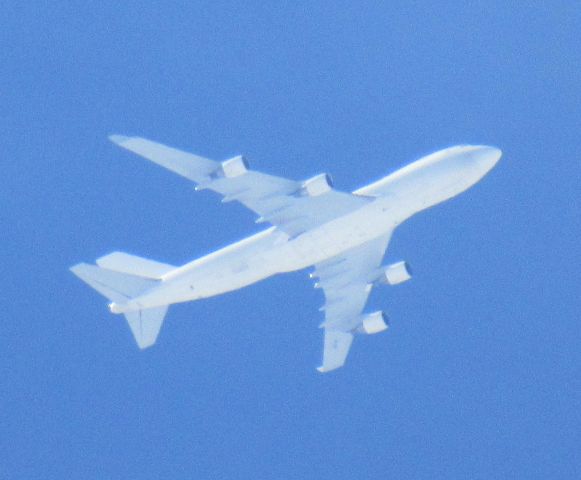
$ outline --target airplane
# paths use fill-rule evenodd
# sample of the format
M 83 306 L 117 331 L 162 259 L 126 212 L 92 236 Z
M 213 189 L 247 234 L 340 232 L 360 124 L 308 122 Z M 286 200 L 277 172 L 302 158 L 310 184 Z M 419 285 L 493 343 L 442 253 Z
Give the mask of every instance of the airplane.
M 305 181 L 295 181 L 251 170 L 245 157 L 239 156 L 220 162 L 212 160 L 138 137 L 111 135 L 110 140 L 119 146 L 145 158 L 195 183 L 197 190 L 211 190 L 223 196 L 222 202 L 238 201 L 259 215 L 256 222 L 270 224 L 267 229 L 181 266 L 175 266 L 120 252 L 113 252 L 96 260 L 96 265 L 80 263 L 70 268 L 72 272 L 108 299 L 110 312 L 124 314 L 138 346 L 142 349 L 152 346 L 156 341 L 169 305 L 215 296 L 242 288 L 277 274 L 315 267 L 310 276 L 324 293 L 324 339 L 323 360 L 318 372 L 329 372 L 344 365 L 355 335 L 372 335 L 388 329 L 388 316 L 382 311 L 363 313 L 371 289 L 377 285 L 396 285 L 411 279 L 411 269 L 406 261 L 382 265 L 387 246 L 396 227 L 415 214 L 451 198 L 473 186 L 495 166 L 503 153 L 497 148 L 489 146 L 460 145 L 441 150 L 424 157 L 375 182 L 349 193 L 334 189 L 329 174 L 319 174 Z

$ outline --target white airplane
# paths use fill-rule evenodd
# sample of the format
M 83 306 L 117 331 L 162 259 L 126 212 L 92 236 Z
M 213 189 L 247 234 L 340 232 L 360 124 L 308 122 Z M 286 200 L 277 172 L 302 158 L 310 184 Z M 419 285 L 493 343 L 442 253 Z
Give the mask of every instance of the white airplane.
M 214 161 L 141 138 L 114 135 L 109 138 L 115 143 L 194 182 L 197 190 L 211 190 L 223 195 L 222 202 L 238 201 L 259 215 L 257 222 L 273 225 L 266 230 L 179 267 L 146 259 L 120 252 L 113 252 L 98 259 L 95 265 L 80 263 L 71 268 L 72 272 L 112 302 L 109 306 L 111 312 L 125 315 L 138 346 L 143 349 L 155 343 L 169 305 L 210 297 L 241 288 L 279 273 L 295 271 L 314 266 L 310 277 L 316 280 L 315 287 L 324 291 L 324 353 L 319 372 L 328 372 L 344 365 L 355 334 L 375 334 L 388 328 L 387 316 L 382 312 L 362 313 L 371 290 L 377 284 L 395 285 L 411 279 L 409 265 L 403 261 L 382 267 L 382 261 L 394 228 L 413 215 L 457 195 L 476 183 L 493 168 L 501 156 L 501 150 L 488 146 L 454 146 L 429 155 L 378 181 L 350 193 L 334 190 L 329 175 L 321 174 L 300 182 L 249 170 L 246 160 L 240 156 L 221 162 Z

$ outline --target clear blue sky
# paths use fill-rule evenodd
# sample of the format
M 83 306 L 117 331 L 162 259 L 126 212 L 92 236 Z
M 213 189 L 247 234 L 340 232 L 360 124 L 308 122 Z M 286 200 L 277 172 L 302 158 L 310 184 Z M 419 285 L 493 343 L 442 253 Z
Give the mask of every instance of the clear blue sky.
M 1 264 L 0 379 L 0 479 L 182 479 L 271 478 L 292 479 L 581 478 L 580 208 L 581 148 L 581 10 L 576 2 L 493 2 L 169 2 L 9 2 L 3 6 L 0 27 Z M 194 193 L 188 182 L 125 152 L 106 141 L 109 133 L 141 135 L 220 160 L 243 152 L 257 169 L 299 180 L 324 171 L 332 174 L 337 188 L 352 190 L 432 151 L 460 142 L 498 145 L 505 153 L 497 168 L 470 192 L 404 223 L 394 236 L 387 259 L 406 259 L 416 274 L 407 285 L 374 291 L 369 309 L 385 309 L 391 317 L 391 331 L 356 341 L 346 368 L 324 376 L 317 373 L 322 347 L 319 307 L 323 300 L 303 272 L 277 277 L 223 297 L 171 307 L 156 347 L 139 352 L 122 317 L 109 315 L 104 300 L 67 271 L 69 266 L 117 250 L 179 264 L 257 231 L 253 215 L 237 204 L 222 205 L 212 193 Z

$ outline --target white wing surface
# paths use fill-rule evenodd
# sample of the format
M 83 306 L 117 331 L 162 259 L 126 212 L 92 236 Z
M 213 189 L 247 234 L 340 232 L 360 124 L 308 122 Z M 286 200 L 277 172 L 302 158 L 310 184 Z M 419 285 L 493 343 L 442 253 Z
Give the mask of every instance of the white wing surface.
M 381 263 L 391 236 L 391 231 L 390 233 L 347 251 L 322 263 L 315 266 L 315 270 L 310 276 L 319 278 L 314 287 L 323 289 L 325 297 L 325 305 L 321 308 L 325 313 L 325 320 L 322 325 L 325 330 L 324 341 L 323 364 L 317 369 L 321 372 L 326 372 L 343 366 L 349 351 L 355 330 L 362 324 L 362 313 L 375 280 L 378 276 L 378 268 Z
M 249 170 L 243 158 L 238 157 L 222 162 L 218 162 L 138 137 L 127 137 L 113 134 L 110 139 L 115 143 L 196 183 L 197 190 L 208 189 L 223 195 L 223 202 L 238 201 L 259 215 L 257 222 L 268 222 L 293 237 L 333 219 L 351 212 L 365 205 L 370 199 L 331 189 L 325 182 L 328 177 L 324 176 L 314 177 L 309 187 L 306 182 L 299 182 Z

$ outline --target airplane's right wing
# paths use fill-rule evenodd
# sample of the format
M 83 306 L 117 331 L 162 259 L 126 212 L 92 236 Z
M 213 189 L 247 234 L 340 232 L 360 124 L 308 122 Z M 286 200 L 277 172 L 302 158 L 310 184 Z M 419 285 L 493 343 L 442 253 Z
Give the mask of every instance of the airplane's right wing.
M 245 160 L 239 156 L 223 162 L 215 161 L 142 138 L 113 135 L 109 138 L 116 144 L 180 175 L 194 182 L 197 190 L 209 189 L 223 195 L 223 202 L 238 201 L 259 215 L 258 223 L 268 222 L 293 237 L 329 221 L 357 210 L 372 200 L 368 197 L 355 195 L 333 189 L 328 176 L 323 174 L 303 182 L 296 181 L 255 171 L 249 170 Z
M 343 366 L 350 348 L 355 330 L 362 325 L 362 313 L 373 285 L 374 280 L 378 277 L 378 270 L 391 237 L 391 231 L 389 233 L 345 252 L 315 266 L 315 270 L 310 276 L 318 278 L 315 287 L 323 289 L 326 301 L 322 309 L 325 313 L 325 320 L 321 326 L 325 329 L 324 340 L 323 365 L 317 369 L 321 372 L 327 372 Z

